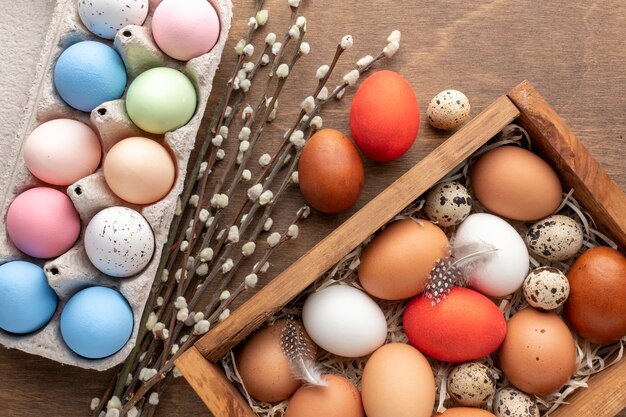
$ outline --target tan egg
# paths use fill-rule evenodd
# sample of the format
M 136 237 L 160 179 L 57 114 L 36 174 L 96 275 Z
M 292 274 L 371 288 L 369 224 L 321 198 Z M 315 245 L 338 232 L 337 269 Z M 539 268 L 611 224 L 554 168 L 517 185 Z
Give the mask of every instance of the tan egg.
M 497 375 L 495 371 L 483 364 L 475 362 L 468 362 L 460 365 L 454 368 L 448 376 L 447 383 L 447 388 L 448 392 L 458 405 L 478 407 L 484 405 L 487 401 L 495 392 Z
M 514 146 L 501 146 L 488 152 L 481 156 L 472 169 L 470 176 L 475 198 L 493 213 L 513 220 L 530 221 L 541 219 L 553 213 L 560 205 L 562 198 L 562 189 L 560 181 L 555 171 L 543 160 L 538 156 L 527 150 Z
M 410 345 L 399 343 L 393 343 L 382 346 L 368 360 L 362 374 L 362 397 L 365 410 L 368 417 L 430 417 L 435 401 L 435 382 L 431 367 L 424 355 Z
M 459 407 L 455 408 L 450 408 L 445 412 L 440 414 L 436 414 L 436 416 L 445 417 L 495 417 L 494 414 L 482 409 L 477 408 L 463 407 Z
M 294 377 L 289 363 L 281 347 L 281 336 L 287 320 L 279 320 L 273 324 L 265 326 L 249 338 L 244 344 L 236 358 L 237 367 L 243 383 L 249 394 L 257 400 L 270 403 L 282 401 L 290 397 L 301 385 L 301 381 Z M 316 350 L 317 348 L 311 340 L 311 347 Z M 298 322 L 299 327 L 304 331 L 302 324 Z
M 428 281 L 428 276 L 437 260 L 448 255 L 448 240 L 445 234 L 439 227 L 428 221 L 422 220 L 404 219 L 390 225 L 373 239 L 365 248 L 360 258 L 360 264 L 358 272 L 360 282 L 366 292 L 375 297 L 388 300 L 398 300 L 415 296 L 423 291 Z
M 327 387 L 317 386 L 303 386 L 297 390 L 291 399 L 283 417 L 365 417 L 359 391 L 353 383 L 345 378 L 337 375 L 325 375 L 324 378 L 328 385 Z
M 510 318 L 507 324 L 507 333 L 504 341 L 499 350 L 500 367 L 509 382 L 520 390 L 529 394 L 546 395 L 554 392 L 560 388 L 570 379 L 576 368 L 576 346 L 569 329 L 560 316 L 554 313 L 539 311 L 529 307 L 520 311 Z

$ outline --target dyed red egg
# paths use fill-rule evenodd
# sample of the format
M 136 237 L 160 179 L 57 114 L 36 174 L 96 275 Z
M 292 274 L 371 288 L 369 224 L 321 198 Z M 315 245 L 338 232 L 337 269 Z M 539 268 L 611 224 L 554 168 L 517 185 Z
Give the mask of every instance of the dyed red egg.
M 334 129 L 323 129 L 313 135 L 306 144 L 301 155 L 298 168 L 300 189 L 304 197 L 311 206 L 324 213 L 338 213 L 346 210 L 354 204 L 360 195 L 364 180 L 364 172 L 362 160 L 358 151 L 347 136 Z
M 360 150 L 370 158 L 379 161 L 388 161 L 396 159 L 405 154 L 417 138 L 420 121 L 420 112 L 416 97 L 409 83 L 400 75 L 394 72 L 385 70 L 377 72 L 365 80 L 356 93 L 350 110 L 350 126 L 353 138 Z
M 460 287 L 454 287 L 445 299 L 436 305 L 432 306 L 432 300 L 423 295 L 417 297 L 409 302 L 403 316 L 403 326 L 410 343 L 423 353 L 435 359 L 450 362 L 464 362 L 481 358 L 493 353 L 504 340 L 506 333 L 506 322 L 498 307 L 490 299 L 475 291 Z

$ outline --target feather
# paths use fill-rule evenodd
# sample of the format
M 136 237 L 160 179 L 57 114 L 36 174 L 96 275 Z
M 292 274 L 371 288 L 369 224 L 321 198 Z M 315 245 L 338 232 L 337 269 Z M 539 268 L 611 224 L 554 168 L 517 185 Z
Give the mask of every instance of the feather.
M 323 376 L 322 369 L 315 359 L 315 352 L 311 343 L 305 334 L 301 325 L 295 321 L 293 317 L 289 315 L 281 334 L 281 347 L 285 355 L 288 359 L 294 376 L 307 384 L 315 386 L 326 386 L 328 385 Z
M 437 261 L 429 274 L 428 283 L 424 291 L 426 297 L 432 299 L 433 306 L 439 303 L 444 299 L 454 286 L 466 286 L 470 284 L 470 279 L 473 272 L 493 256 L 498 250 L 495 246 L 481 242 L 473 242 L 464 244 L 453 244 L 451 248 L 451 255 Z

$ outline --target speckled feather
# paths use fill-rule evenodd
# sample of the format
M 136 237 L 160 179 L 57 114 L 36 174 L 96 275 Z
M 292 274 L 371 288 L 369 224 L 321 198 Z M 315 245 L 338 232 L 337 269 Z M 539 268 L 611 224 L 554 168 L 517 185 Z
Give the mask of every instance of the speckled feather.
M 317 386 L 328 386 L 322 375 L 322 370 L 319 364 L 316 363 L 315 352 L 312 347 L 303 330 L 296 322 L 291 314 L 288 318 L 281 334 L 281 349 L 288 359 L 294 376 L 307 384 Z

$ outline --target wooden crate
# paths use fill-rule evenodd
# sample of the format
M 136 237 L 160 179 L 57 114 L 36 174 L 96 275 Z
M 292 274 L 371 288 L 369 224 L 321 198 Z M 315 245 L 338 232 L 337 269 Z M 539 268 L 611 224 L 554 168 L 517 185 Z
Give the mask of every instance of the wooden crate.
M 176 365 L 203 401 L 216 417 L 255 417 L 246 401 L 215 364 L 230 350 L 372 234 L 510 123 L 514 121 L 527 129 L 533 141 L 533 150 L 551 165 L 559 174 L 564 185 L 575 190 L 574 195 L 580 203 L 593 217 L 601 230 L 614 239 L 623 254 L 626 249 L 626 196 L 608 176 L 587 150 L 577 139 L 571 130 L 529 82 L 524 81 L 506 95 L 502 96 L 345 222 L 331 234 L 294 263 L 201 339 L 177 361 Z M 581 389 L 570 398 L 570 404 L 561 406 L 552 416 L 605 417 L 614 416 L 626 406 L 626 357 L 610 368 L 590 378 L 588 389 Z

